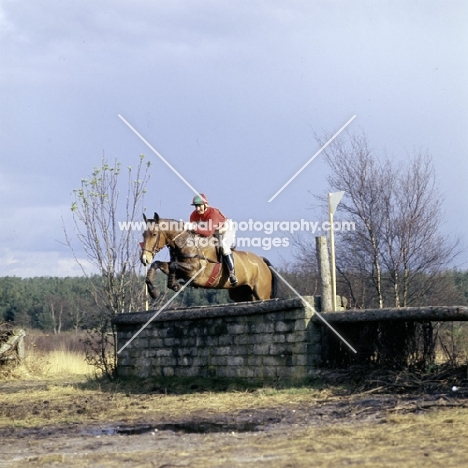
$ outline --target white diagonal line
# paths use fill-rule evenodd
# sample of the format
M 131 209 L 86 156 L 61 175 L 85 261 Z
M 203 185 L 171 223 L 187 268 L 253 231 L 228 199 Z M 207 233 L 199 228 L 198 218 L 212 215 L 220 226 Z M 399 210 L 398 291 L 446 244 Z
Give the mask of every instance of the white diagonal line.
M 182 288 L 170 299 L 146 322 L 134 336 L 117 352 L 118 355 L 122 351 L 141 333 L 159 314 L 178 296 L 196 277 L 202 271 L 207 267 L 203 266 L 188 282 L 184 284 Z
M 276 198 L 301 172 L 325 149 L 356 117 L 355 115 L 344 125 L 322 146 L 319 151 L 314 154 L 291 178 L 267 201 L 270 202 Z
M 346 339 L 341 336 L 338 331 L 335 330 L 323 317 L 320 313 L 316 311 L 314 307 L 299 294 L 275 269 L 271 266 L 270 267 L 271 269 L 296 295 L 306 303 L 323 322 L 342 340 L 354 353 L 358 353 L 357 352 L 346 340 Z
M 195 194 L 200 194 L 180 173 L 160 154 L 141 134 L 122 116 L 118 113 L 118 117 L 138 136 L 157 156 L 177 175 Z

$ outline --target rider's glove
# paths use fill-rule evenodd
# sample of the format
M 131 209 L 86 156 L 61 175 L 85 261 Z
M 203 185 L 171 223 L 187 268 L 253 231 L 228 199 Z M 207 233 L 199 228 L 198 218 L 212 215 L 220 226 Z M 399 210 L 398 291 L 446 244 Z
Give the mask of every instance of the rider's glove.
M 184 224 L 184 229 L 188 231 L 194 231 L 197 227 L 197 223 L 193 222 L 188 222 Z

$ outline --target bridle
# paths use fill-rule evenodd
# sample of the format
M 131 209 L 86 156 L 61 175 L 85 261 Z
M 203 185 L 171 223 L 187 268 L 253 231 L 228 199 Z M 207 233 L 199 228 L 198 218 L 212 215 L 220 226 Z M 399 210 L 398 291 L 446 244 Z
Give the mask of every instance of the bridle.
M 142 247 L 142 252 L 149 252 L 154 257 L 161 249 L 162 248 L 158 248 L 161 232 L 158 228 L 158 231 L 156 241 L 152 250 L 147 249 Z
M 158 247 L 161 234 L 161 230 L 159 229 L 158 229 L 156 241 L 155 241 L 153 249 L 150 249 L 152 250 L 141 247 L 142 252 L 150 252 L 153 257 L 161 250 L 163 246 L 159 248 Z M 184 233 L 183 229 L 181 232 L 177 234 L 174 238 L 170 240 L 174 245 L 174 247 L 177 247 L 175 241 L 180 235 Z M 166 245 L 170 244 L 169 243 L 168 241 L 165 245 Z

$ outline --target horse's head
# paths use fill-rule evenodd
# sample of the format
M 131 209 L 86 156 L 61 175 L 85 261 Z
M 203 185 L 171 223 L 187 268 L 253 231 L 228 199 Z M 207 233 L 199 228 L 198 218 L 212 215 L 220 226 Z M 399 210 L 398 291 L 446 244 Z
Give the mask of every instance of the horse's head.
M 148 265 L 153 261 L 153 257 L 164 247 L 167 245 L 172 245 L 174 239 L 183 232 L 183 222 L 179 222 L 174 220 L 160 219 L 157 213 L 154 213 L 154 219 L 148 219 L 143 213 L 143 217 L 146 224 L 146 229 L 143 235 L 143 242 L 140 244 L 142 249 L 140 259 L 144 265 Z
M 146 224 L 146 229 L 143 234 L 143 241 L 140 245 L 142 250 L 141 251 L 140 259 L 143 264 L 147 265 L 151 263 L 155 254 L 161 250 L 167 243 L 167 239 L 164 231 L 160 229 L 160 219 L 157 213 L 154 213 L 154 219 L 148 219 L 144 213 L 143 217 Z

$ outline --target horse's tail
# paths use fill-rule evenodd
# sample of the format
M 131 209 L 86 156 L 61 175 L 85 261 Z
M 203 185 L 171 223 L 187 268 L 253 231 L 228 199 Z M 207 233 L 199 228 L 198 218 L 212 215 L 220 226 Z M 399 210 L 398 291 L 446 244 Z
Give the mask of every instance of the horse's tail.
M 263 257 L 262 256 L 262 260 L 266 263 L 270 270 L 272 276 L 271 291 L 270 299 L 276 298 L 277 296 L 277 277 L 275 273 L 271 267 L 272 267 L 272 265 L 269 260 Z

